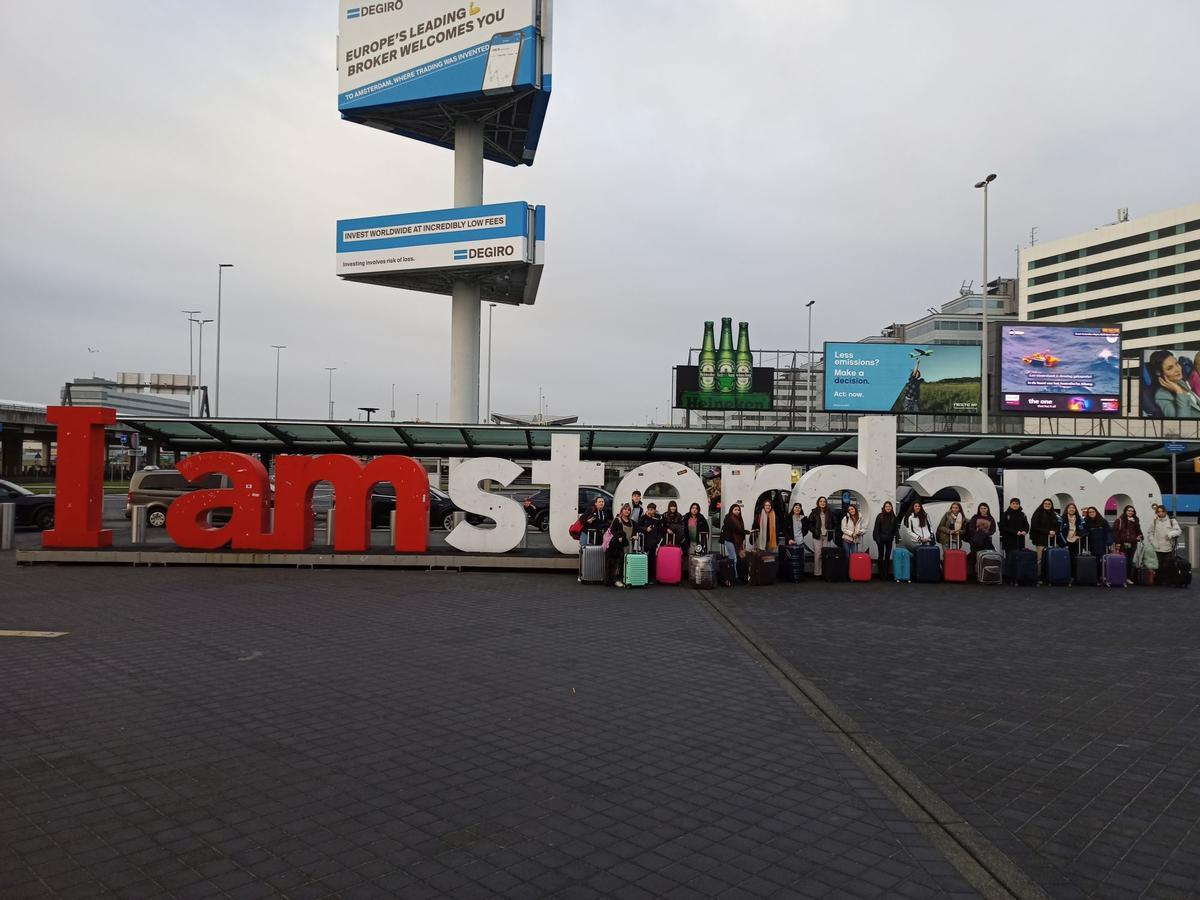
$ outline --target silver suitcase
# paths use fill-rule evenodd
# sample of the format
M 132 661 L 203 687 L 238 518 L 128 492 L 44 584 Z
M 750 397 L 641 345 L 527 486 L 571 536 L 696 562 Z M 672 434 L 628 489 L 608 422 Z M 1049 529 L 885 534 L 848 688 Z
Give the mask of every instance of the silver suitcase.
M 606 579 L 606 572 L 607 558 L 606 551 L 601 542 L 601 536 L 599 532 L 590 532 L 587 546 L 581 548 L 579 559 L 579 569 L 578 580 L 582 583 L 604 583 Z
M 691 587 L 707 590 L 713 589 L 716 583 L 715 570 L 715 556 L 710 553 L 705 554 L 690 554 L 687 561 L 688 573 L 688 581 Z
M 1003 580 L 1004 556 L 999 552 L 991 550 L 981 550 L 976 553 L 976 579 L 978 584 L 1001 584 Z

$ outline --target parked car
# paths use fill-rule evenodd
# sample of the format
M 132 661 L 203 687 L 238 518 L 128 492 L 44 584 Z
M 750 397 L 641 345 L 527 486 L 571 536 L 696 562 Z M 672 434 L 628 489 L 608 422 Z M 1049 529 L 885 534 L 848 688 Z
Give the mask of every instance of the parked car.
M 15 526 L 20 527 L 34 527 L 40 530 L 53 529 L 55 496 L 51 494 L 36 494 L 21 486 L 7 481 L 0 481 L 0 503 L 13 503 L 15 507 Z
M 131 518 L 134 506 L 147 506 L 147 525 L 157 528 L 165 527 L 168 507 L 177 498 L 194 490 L 230 487 L 228 478 L 218 474 L 207 475 L 194 482 L 188 482 L 177 469 L 142 469 L 133 474 L 128 491 L 125 518 Z M 213 516 L 213 522 L 229 521 L 231 510 L 216 510 Z
M 534 527 L 543 532 L 547 532 L 549 528 L 549 511 L 550 489 L 542 489 L 527 497 L 523 501 L 529 521 Z M 578 503 L 578 508 L 581 512 L 591 507 L 597 497 L 604 497 L 609 510 L 613 508 L 614 495 L 605 489 L 594 487 L 584 486 L 579 488 Z M 666 504 L 660 504 L 665 509 Z
M 371 498 L 371 528 L 389 527 L 390 523 L 390 515 L 395 506 L 395 496 L 394 485 L 384 482 L 373 486 Z M 449 531 L 454 527 L 454 514 L 461 511 L 446 493 L 434 487 L 430 487 L 430 527 L 443 529 Z M 469 512 L 465 518 L 470 524 L 477 525 L 491 520 Z

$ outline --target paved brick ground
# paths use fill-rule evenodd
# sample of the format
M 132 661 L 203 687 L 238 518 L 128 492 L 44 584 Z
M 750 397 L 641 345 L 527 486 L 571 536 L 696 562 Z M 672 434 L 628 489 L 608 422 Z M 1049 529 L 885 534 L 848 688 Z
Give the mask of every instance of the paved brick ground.
M 18 568 L 5 564 L 0 582 L 0 628 L 70 630 L 63 640 L 0 639 L 0 896 L 120 897 L 541 897 L 971 896 L 960 876 L 686 589 L 657 589 L 637 594 L 578 585 L 568 577 L 261 570 Z
M 810 584 L 724 591 L 718 598 L 773 647 L 1056 897 L 1183 897 L 1200 895 L 1200 599 L 1195 591 L 1038 588 Z

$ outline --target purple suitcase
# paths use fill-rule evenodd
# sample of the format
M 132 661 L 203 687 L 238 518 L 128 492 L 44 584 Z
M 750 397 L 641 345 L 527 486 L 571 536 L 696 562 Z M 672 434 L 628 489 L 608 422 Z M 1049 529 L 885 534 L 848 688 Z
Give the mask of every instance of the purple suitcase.
M 1125 555 L 1120 553 L 1107 554 L 1102 557 L 1102 572 L 1101 579 L 1107 587 L 1125 587 L 1127 580 L 1127 561 Z

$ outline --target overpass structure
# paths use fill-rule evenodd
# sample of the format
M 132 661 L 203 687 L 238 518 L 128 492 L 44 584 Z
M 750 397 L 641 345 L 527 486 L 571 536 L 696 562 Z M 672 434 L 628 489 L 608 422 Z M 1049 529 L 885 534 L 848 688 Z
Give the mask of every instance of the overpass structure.
M 522 426 L 267 419 L 119 417 L 118 422 L 142 434 L 148 446 L 185 452 L 228 450 L 262 455 L 337 453 L 366 456 L 396 453 L 429 458 L 464 458 L 494 456 L 527 460 L 548 458 L 553 434 L 579 434 L 583 459 L 646 462 L 657 460 L 703 463 L 857 464 L 858 431 L 728 431 L 673 428 L 636 428 L 612 426 Z M 1093 470 L 1114 466 L 1138 468 L 1163 477 L 1171 472 L 1172 457 L 1162 439 L 1084 435 L 924 433 L 898 434 L 897 459 L 899 466 L 916 468 L 937 465 L 1041 469 L 1070 466 Z M 1176 454 L 1179 461 L 1200 459 L 1200 441 L 1190 441 Z
M 24 441 L 35 441 L 41 444 L 41 458 L 48 469 L 51 456 L 51 447 L 56 435 L 56 427 L 46 421 L 46 405 L 0 399 L 0 477 L 7 478 L 19 477 L 22 473 Z

